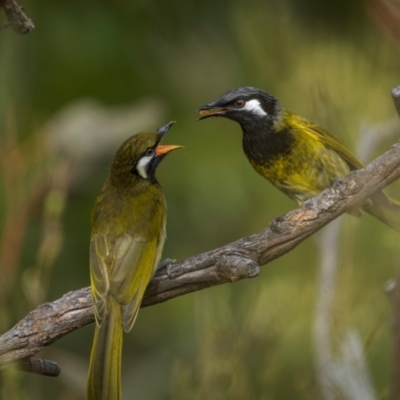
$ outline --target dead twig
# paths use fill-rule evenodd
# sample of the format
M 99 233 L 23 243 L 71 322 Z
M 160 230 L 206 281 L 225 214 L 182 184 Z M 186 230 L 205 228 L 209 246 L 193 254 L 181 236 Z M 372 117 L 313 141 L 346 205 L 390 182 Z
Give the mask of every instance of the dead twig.
M 18 362 L 17 365 L 18 369 L 28 372 L 34 373 L 47 376 L 56 377 L 60 374 L 61 370 L 59 366 L 55 362 L 48 360 L 31 357 L 31 358 L 24 359 Z
M 35 27 L 31 19 L 28 18 L 24 12 L 23 8 L 14 0 L 0 0 L 0 7 L 2 7 L 7 18 L 9 22 L 4 22 L 0 24 L 0 30 L 4 29 L 11 26 L 16 33 L 21 34 L 26 34 L 32 31 Z

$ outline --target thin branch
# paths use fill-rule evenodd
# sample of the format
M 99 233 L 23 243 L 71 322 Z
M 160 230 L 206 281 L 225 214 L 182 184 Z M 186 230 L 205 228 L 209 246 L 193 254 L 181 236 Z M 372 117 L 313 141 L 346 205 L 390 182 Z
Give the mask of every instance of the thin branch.
M 22 7 L 18 5 L 15 0 L 0 0 L 0 7 L 2 7 L 6 16 L 9 22 L 0 24 L 0 30 L 4 29 L 9 26 L 13 28 L 16 33 L 21 34 L 26 34 L 32 31 L 35 27 L 31 19 L 28 18 L 24 12 Z
M 17 368 L 23 371 L 28 372 L 34 373 L 47 376 L 56 377 L 61 373 L 61 369 L 55 362 L 48 360 L 44 359 L 40 359 L 31 357 L 31 358 L 24 359 L 20 360 L 17 364 Z
M 361 202 L 375 191 L 383 188 L 400 176 L 400 142 L 392 146 L 385 154 L 362 169 L 351 173 L 346 178 L 336 180 L 334 186 L 326 190 L 319 196 L 308 201 L 301 207 L 275 219 L 268 228 L 257 234 L 239 240 L 217 249 L 187 259 L 172 265 L 168 274 L 166 268 L 161 268 L 150 283 L 146 291 L 142 306 L 154 305 L 179 296 L 209 287 L 246 278 L 257 276 L 259 272 L 259 265 L 266 264 L 290 251 L 309 236 L 346 211 L 350 207 Z M 32 356 L 61 337 L 85 325 L 94 321 L 92 301 L 89 287 L 68 293 L 54 302 L 43 304 L 29 314 L 9 331 L 0 337 L 0 365 Z
M 400 85 L 395 87 L 394 87 L 391 92 L 393 101 L 398 115 L 399 115 L 400 118 Z

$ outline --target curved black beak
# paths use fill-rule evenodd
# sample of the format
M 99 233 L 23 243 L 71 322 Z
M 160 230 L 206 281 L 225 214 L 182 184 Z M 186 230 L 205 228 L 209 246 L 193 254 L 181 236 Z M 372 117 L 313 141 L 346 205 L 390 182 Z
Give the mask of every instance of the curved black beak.
M 168 124 L 158 129 L 157 134 L 158 132 L 158 136 L 159 134 L 161 138 L 165 135 L 172 126 L 173 125 L 174 125 L 176 121 L 170 121 Z

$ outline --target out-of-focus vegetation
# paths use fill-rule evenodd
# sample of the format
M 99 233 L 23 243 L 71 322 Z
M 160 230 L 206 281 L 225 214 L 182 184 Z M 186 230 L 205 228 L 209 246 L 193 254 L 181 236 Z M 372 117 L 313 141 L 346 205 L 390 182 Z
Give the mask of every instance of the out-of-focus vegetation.
M 369 18 L 361 3 L 349 1 L 193 1 L 91 1 L 81 2 L 40 0 L 23 2 L 37 29 L 27 36 L 17 36 L 10 30 L 0 32 L 0 150 L 1 172 L 0 195 L 0 326 L 3 333 L 40 303 L 56 299 L 68 291 L 88 285 L 88 250 L 91 208 L 107 172 L 114 151 L 125 138 L 139 130 L 156 128 L 173 119 L 178 121 L 164 142 L 184 145 L 186 149 L 165 162 L 157 173 L 168 200 L 168 239 L 163 256 L 181 259 L 264 229 L 273 218 L 297 206 L 253 172 L 242 153 L 240 128 L 227 120 L 209 120 L 197 123 L 194 109 L 232 88 L 247 85 L 263 88 L 277 96 L 286 106 L 327 128 L 354 150 L 362 127 L 370 130 L 395 116 L 389 90 L 400 81 L 400 51 Z M 142 310 L 133 331 L 125 336 L 123 355 L 123 393 L 125 399 L 321 399 L 314 366 L 312 327 L 316 305 L 317 281 L 320 259 L 314 236 L 284 257 L 263 268 L 259 278 L 210 289 Z M 336 355 L 346 330 L 355 328 L 365 345 L 365 358 L 376 395 L 383 396 L 389 389 L 391 361 L 391 306 L 382 289 L 399 265 L 399 235 L 366 215 L 359 221 L 345 215 L 338 248 L 339 265 L 332 322 L 332 338 Z M 66 336 L 40 355 L 57 361 L 63 370 L 59 379 L 8 371 L 0 375 L 0 399 L 83 399 L 93 325 Z M 400 137 L 399 133 L 375 150 L 374 158 Z M 387 191 L 400 199 L 399 185 L 395 184 Z

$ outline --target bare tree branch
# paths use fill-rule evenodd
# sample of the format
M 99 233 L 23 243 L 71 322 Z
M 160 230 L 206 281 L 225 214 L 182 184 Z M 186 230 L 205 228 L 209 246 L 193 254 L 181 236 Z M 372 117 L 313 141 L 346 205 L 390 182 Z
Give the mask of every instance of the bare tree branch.
M 43 375 L 47 376 L 56 377 L 60 374 L 61 370 L 59 366 L 55 362 L 48 360 L 31 357 L 26 359 L 20 360 L 17 365 L 19 369 L 24 371 Z
M 337 179 L 333 187 L 326 190 L 319 196 L 305 202 L 303 206 L 283 216 L 277 217 L 264 231 L 202 254 L 191 257 L 172 265 L 168 272 L 165 267 L 158 270 L 146 291 L 142 306 L 154 305 L 185 294 L 213 286 L 246 278 L 257 276 L 259 272 L 259 266 L 266 264 L 290 251 L 309 236 L 343 213 L 355 204 L 359 204 L 374 192 L 383 188 L 400 177 L 400 142 L 394 145 L 383 155 L 362 169 L 353 172 L 343 179 Z M 68 293 L 54 302 L 43 304 L 29 314 L 8 332 L 0 336 L 0 366 L 15 361 L 31 357 L 45 347 L 67 334 L 85 325 L 94 321 L 92 301 L 89 287 Z
M 33 30 L 35 27 L 31 19 L 28 18 L 24 12 L 22 7 L 18 5 L 15 0 L 0 0 L 0 7 L 2 7 L 7 18 L 9 22 L 4 22 L 0 24 L 0 30 L 4 29 L 11 26 L 17 34 L 26 34 Z
M 392 98 L 397 112 L 400 118 L 400 86 L 397 86 L 392 89 Z

